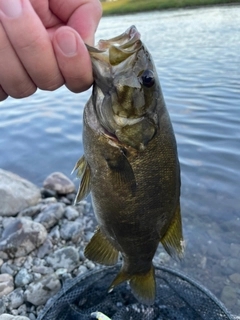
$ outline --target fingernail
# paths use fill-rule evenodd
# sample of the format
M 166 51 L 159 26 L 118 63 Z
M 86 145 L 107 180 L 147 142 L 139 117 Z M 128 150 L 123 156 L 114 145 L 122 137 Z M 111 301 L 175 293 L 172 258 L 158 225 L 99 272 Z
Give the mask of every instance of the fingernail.
M 57 34 L 56 36 L 58 45 L 64 55 L 68 56 L 72 56 L 76 54 L 77 50 L 77 41 L 75 33 L 69 30 L 65 30 L 65 31 Z
M 16 18 L 21 15 L 22 11 L 22 7 L 21 0 L 1 0 L 0 3 L 0 9 L 7 17 L 12 18 Z

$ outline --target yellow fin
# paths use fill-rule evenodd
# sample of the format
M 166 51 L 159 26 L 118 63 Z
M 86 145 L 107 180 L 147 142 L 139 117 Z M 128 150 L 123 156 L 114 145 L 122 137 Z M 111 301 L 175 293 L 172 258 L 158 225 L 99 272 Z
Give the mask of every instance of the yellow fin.
M 90 179 L 91 173 L 89 165 L 86 163 L 80 184 L 78 190 L 74 204 L 78 203 L 79 202 L 89 194 L 90 190 Z
M 125 271 L 122 268 L 120 271 L 112 282 L 109 288 L 108 292 L 111 292 L 115 287 L 123 282 L 130 280 L 131 276 Z
M 74 167 L 71 173 L 72 175 L 73 173 L 76 169 L 78 169 L 77 176 L 77 177 L 81 177 L 84 172 L 84 171 L 86 167 L 87 163 L 85 159 L 84 154 L 77 162 Z
M 103 234 L 99 228 L 96 232 L 86 247 L 84 253 L 85 257 L 95 262 L 105 265 L 113 265 L 117 263 L 118 259 L 118 252 Z
M 183 258 L 184 252 L 184 242 L 182 232 L 182 226 L 180 208 L 180 203 L 177 207 L 176 211 L 170 226 L 167 231 L 163 238 L 161 240 L 162 245 L 170 256 L 179 258 L 179 259 Z
M 126 271 L 122 270 L 121 269 L 119 273 L 113 281 L 109 289 L 110 293 L 116 286 L 125 281 L 129 280 L 130 286 L 134 295 L 138 300 L 140 302 L 148 305 L 152 305 L 155 300 L 156 290 L 155 277 L 154 268 L 152 264 L 150 269 L 148 273 L 142 274 L 129 275 Z

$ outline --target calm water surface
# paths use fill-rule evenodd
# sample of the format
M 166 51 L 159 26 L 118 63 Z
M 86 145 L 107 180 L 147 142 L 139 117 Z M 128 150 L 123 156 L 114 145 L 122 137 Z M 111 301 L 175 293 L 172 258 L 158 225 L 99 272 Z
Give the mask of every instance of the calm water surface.
M 133 24 L 137 26 L 156 63 L 163 91 L 176 134 L 182 171 L 182 211 L 185 237 L 187 246 L 185 259 L 180 264 L 170 260 L 164 263 L 174 268 L 178 268 L 194 278 L 210 289 L 234 314 L 240 314 L 240 129 L 240 6 L 214 7 L 205 9 L 183 10 L 145 13 L 132 16 L 108 17 L 102 19 L 97 35 L 98 39 L 116 36 Z M 84 105 L 90 95 L 90 91 L 78 95 L 68 92 L 64 87 L 53 93 L 39 91 L 32 97 L 21 100 L 8 99 L 0 104 L 0 167 L 14 172 L 41 186 L 43 179 L 53 171 L 61 171 L 69 176 L 76 161 L 82 153 L 82 113 Z

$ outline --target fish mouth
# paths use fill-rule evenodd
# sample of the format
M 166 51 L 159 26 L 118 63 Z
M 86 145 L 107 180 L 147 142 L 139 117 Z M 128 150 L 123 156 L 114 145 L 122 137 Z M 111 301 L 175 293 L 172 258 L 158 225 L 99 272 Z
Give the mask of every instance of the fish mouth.
M 135 53 L 142 47 L 142 43 L 140 39 L 141 35 L 140 34 L 135 26 L 132 26 L 125 31 L 125 32 L 118 36 L 107 40 L 99 40 L 98 44 L 94 47 L 87 45 L 86 46 L 90 54 L 91 58 L 100 60 L 108 63 L 114 66 L 119 64 Z

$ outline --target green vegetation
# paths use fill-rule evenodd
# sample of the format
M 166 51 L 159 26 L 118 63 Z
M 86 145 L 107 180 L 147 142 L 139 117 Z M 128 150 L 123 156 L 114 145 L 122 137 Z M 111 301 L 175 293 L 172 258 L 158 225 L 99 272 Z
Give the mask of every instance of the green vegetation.
M 181 8 L 195 6 L 215 5 L 219 4 L 240 3 L 240 0 L 117 0 L 113 1 L 102 1 L 103 15 L 118 14 L 123 14 L 143 11 L 156 10 L 176 8 Z

